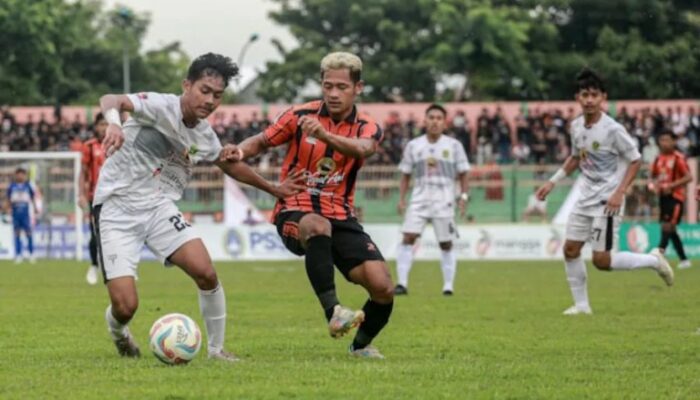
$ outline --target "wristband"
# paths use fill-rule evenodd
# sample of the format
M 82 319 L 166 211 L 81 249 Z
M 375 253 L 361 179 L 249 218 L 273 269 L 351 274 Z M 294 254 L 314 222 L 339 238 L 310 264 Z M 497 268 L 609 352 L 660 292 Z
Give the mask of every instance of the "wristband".
M 563 179 L 567 176 L 566 172 L 561 168 L 548 180 L 551 182 L 555 184 L 562 180 Z
M 237 148 L 237 151 L 239 156 L 239 160 L 243 160 L 244 158 L 244 153 L 242 149 L 241 148 Z
M 111 108 L 105 112 L 104 115 L 105 119 L 109 124 L 116 125 L 120 127 L 122 126 L 119 112 L 115 108 Z
M 460 194 L 459 199 L 464 200 L 462 201 L 468 202 L 469 198 L 469 194 L 466 192 L 464 192 Z

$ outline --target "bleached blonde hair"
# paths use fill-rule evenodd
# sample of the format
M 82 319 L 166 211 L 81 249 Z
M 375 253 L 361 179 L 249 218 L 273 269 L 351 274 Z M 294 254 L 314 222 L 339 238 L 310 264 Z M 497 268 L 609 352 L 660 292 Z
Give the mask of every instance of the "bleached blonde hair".
M 321 72 L 321 77 L 323 80 L 324 73 L 329 70 L 345 69 L 349 70 L 351 79 L 355 82 L 361 81 L 361 75 L 363 66 L 360 58 L 352 53 L 346 52 L 334 52 L 328 54 L 322 59 L 320 64 Z

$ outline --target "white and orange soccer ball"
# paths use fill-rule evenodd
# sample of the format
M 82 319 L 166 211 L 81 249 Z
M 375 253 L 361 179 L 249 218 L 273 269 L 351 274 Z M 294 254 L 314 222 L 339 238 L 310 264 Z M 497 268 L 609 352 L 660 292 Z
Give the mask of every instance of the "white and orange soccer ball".
M 149 334 L 149 342 L 150 348 L 155 356 L 161 361 L 166 364 L 172 365 L 185 364 L 192 360 L 200 350 L 201 344 L 201 331 L 195 322 L 189 317 L 183 314 L 176 313 L 172 313 L 159 318 L 153 325 Z

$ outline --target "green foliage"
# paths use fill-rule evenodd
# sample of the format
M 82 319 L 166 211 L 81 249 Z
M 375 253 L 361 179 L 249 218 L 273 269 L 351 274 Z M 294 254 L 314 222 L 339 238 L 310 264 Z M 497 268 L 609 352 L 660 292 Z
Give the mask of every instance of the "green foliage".
M 206 344 L 193 362 L 181 367 L 166 367 L 149 353 L 147 337 L 152 322 L 168 312 L 182 312 L 193 318 L 206 335 L 197 300 L 197 286 L 179 268 L 165 268 L 153 261 L 139 265 L 139 309 L 129 326 L 144 355 L 137 360 L 119 358 L 108 336 L 103 316 L 108 299 L 104 285 L 88 286 L 83 279 L 87 262 L 42 260 L 35 265 L 16 266 L 10 261 L 0 261 L 3 273 L 0 336 L 3 354 L 0 364 L 0 396 L 3 400 L 50 399 L 565 399 L 697 399 L 700 388 L 699 344 L 697 311 L 700 294 L 700 268 L 678 271 L 677 285 L 668 289 L 651 269 L 624 273 L 604 273 L 589 267 L 588 279 L 594 316 L 565 317 L 560 313 L 572 303 L 561 261 L 525 262 L 520 261 L 498 262 L 473 261 L 459 262 L 453 298 L 441 296 L 442 279 L 438 262 L 417 262 L 411 273 L 410 295 L 396 298 L 392 318 L 374 342 L 387 358 L 380 361 L 351 359 L 345 352 L 351 338 L 331 339 L 301 261 L 216 263 L 217 274 L 225 289 L 228 307 L 226 346 L 244 359 L 241 363 L 229 365 L 206 359 Z M 359 286 L 349 284 L 336 272 L 337 291 L 344 305 L 360 308 L 368 296 Z
M 609 81 L 613 98 L 690 98 L 700 96 L 700 81 L 696 77 L 700 61 L 700 6 L 695 1 L 635 0 L 524 0 L 516 2 L 503 0 L 424 0 L 408 2 L 395 0 L 298 0 L 272 0 L 280 6 L 270 17 L 288 28 L 301 44 L 293 51 L 280 50 L 285 61 L 269 63 L 267 72 L 262 76 L 261 96 L 270 101 L 295 99 L 306 83 L 318 79 L 318 64 L 322 56 L 332 50 L 347 50 L 360 55 L 365 62 L 365 79 L 369 87 L 363 98 L 374 101 L 429 100 L 437 97 L 443 100 L 476 99 L 568 99 L 572 97 L 573 77 L 585 64 L 599 70 Z M 435 93 L 436 83 L 445 76 L 463 76 L 466 85 L 442 93 Z
M 108 11 L 103 10 L 101 1 L 93 0 L 66 1 L 62 0 L 29 1 L 19 0 L 0 0 L 0 88 L 0 104 L 15 104 L 94 103 L 104 92 L 122 92 L 122 53 L 125 40 L 129 49 L 131 62 L 132 90 L 179 91 L 179 84 L 189 61 L 176 42 L 161 49 L 146 53 L 141 53 L 141 45 L 150 21 L 149 16 L 129 10 L 128 18 L 119 17 L 119 7 Z

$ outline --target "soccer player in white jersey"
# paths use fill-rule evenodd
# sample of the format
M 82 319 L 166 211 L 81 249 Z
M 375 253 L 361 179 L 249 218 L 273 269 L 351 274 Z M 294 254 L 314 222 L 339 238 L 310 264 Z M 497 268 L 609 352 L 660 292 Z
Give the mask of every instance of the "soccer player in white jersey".
M 457 260 L 453 246 L 453 242 L 458 236 L 455 220 L 454 206 L 457 201 L 461 217 L 465 213 L 468 196 L 468 172 L 470 166 L 462 144 L 457 140 L 443 134 L 446 127 L 446 111 L 441 105 L 433 104 L 427 108 L 425 115 L 426 134 L 412 140 L 406 145 L 399 167 L 402 174 L 400 184 L 399 214 L 405 213 L 405 220 L 402 228 L 403 240 L 399 247 L 397 258 L 397 267 L 398 283 L 394 290 L 396 295 L 404 295 L 408 293 L 408 279 L 413 257 L 413 245 L 422 232 L 427 222 L 431 223 L 441 250 L 441 267 L 443 275 L 443 294 L 449 296 L 453 294 Z M 406 197 L 412 176 L 416 179 L 411 196 L 410 205 L 406 207 Z M 459 180 L 461 190 L 458 196 L 455 190 L 455 180 Z
M 576 98 L 584 114 L 571 122 L 572 153 L 557 172 L 537 192 L 538 197 L 543 201 L 556 183 L 579 168 L 583 179 L 580 196 L 567 222 L 564 252 L 567 279 L 573 296 L 574 305 L 564 311 L 565 315 L 592 314 L 588 298 L 586 266 L 581 257 L 581 250 L 586 242 L 590 242 L 593 250 L 592 259 L 595 268 L 606 271 L 616 271 L 646 268 L 655 270 L 668 286 L 673 285 L 674 274 L 663 254 L 657 248 L 649 254 L 613 251 L 618 239 L 619 227 L 623 213 L 625 192 L 632 183 L 641 165 L 641 157 L 635 141 L 624 128 L 601 110 L 601 104 L 608 98 L 603 80 L 592 70 L 585 68 L 578 75 L 576 81 Z
M 103 96 L 99 102 L 109 125 L 103 143 L 108 158 L 101 170 L 94 198 L 93 216 L 98 242 L 99 261 L 111 300 L 105 315 L 109 331 L 120 355 L 136 358 L 141 354 L 127 327 L 137 308 L 138 300 L 135 282 L 140 253 L 145 243 L 165 265 L 177 265 L 194 280 L 199 289 L 199 302 L 207 332 L 209 357 L 229 361 L 238 360 L 234 355 L 224 350 L 226 307 L 224 292 L 203 242 L 193 231 L 176 206 L 191 176 L 193 165 L 202 161 L 213 162 L 229 176 L 262 189 L 278 197 L 293 195 L 304 188 L 295 176 L 276 186 L 264 180 L 245 164 L 232 158 L 228 161 L 219 160 L 222 147 L 217 136 L 206 119 L 218 106 L 230 79 L 237 74 L 238 68 L 229 58 L 216 54 L 208 53 L 194 60 L 182 85 L 183 95 L 151 93 Z M 122 126 L 120 116 L 121 112 L 131 112 L 131 118 Z

